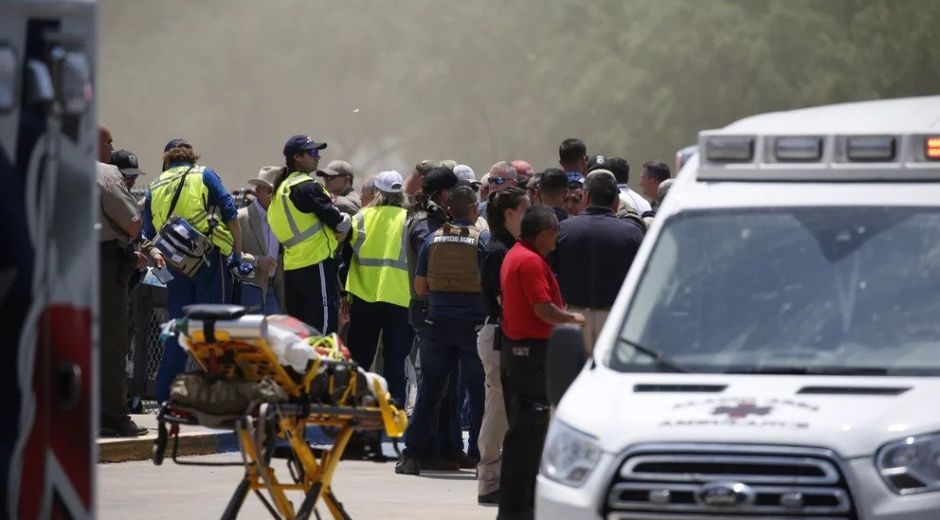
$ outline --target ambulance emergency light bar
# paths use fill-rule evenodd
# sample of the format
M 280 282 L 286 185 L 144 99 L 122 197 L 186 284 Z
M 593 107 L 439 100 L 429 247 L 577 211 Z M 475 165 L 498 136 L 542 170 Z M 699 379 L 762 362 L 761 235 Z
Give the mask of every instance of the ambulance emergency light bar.
M 702 159 L 697 177 L 703 180 L 769 181 L 882 181 L 917 180 L 940 181 L 940 135 L 907 134 L 897 135 L 732 135 L 719 131 L 704 131 L 699 136 L 699 155 Z
M 940 160 L 940 136 L 933 136 L 927 138 L 925 144 L 925 157 L 929 160 L 936 161 Z

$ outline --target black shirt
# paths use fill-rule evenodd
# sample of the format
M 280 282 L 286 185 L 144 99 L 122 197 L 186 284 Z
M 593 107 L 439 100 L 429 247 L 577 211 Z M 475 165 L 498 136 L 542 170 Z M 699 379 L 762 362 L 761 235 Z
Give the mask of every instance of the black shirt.
M 428 306 L 426 297 L 419 297 L 415 292 L 414 287 L 415 269 L 417 265 L 418 253 L 428 236 L 441 227 L 449 218 L 447 214 L 437 206 L 433 206 L 430 210 L 421 210 L 416 212 L 409 217 L 406 227 L 407 236 L 406 247 L 406 255 L 409 273 L 409 288 L 411 292 L 411 300 L 409 306 L 409 323 L 416 328 L 423 327 L 427 316 Z
M 291 188 L 289 198 L 296 208 L 302 212 L 315 214 L 319 220 L 334 230 L 340 223 L 343 219 L 342 214 L 333 204 L 331 196 L 313 180 L 299 183 Z M 278 200 L 272 203 L 280 203 Z
M 617 218 L 611 209 L 593 206 L 587 208 L 579 215 L 562 222 L 556 250 L 550 257 L 550 262 L 556 274 L 564 300 L 571 305 L 593 308 L 606 308 L 612 305 L 636 254 L 644 235 L 638 225 L 629 220 Z
M 501 265 L 509 249 L 515 244 L 516 240 L 509 234 L 493 233 L 487 245 L 483 260 L 481 275 L 481 286 L 484 300 L 489 318 L 489 322 L 493 323 L 501 317 L 501 307 L 498 298 L 501 293 L 500 276 Z

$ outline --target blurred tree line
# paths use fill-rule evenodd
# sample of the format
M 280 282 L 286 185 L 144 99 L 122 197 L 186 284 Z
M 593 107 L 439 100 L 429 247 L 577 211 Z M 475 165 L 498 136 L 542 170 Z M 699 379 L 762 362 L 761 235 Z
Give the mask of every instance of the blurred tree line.
M 105 94 L 119 91 L 113 83 L 132 75 L 142 80 L 144 97 L 151 96 L 155 126 L 163 117 L 174 122 L 165 129 L 151 126 L 146 131 L 169 137 L 179 134 L 203 143 L 217 167 L 244 179 L 254 175 L 258 166 L 275 161 L 285 138 L 296 131 L 312 132 L 330 142 L 328 158 L 346 158 L 368 174 L 391 167 L 406 170 L 423 158 L 452 158 L 472 165 L 480 175 L 495 160 L 525 158 L 539 169 L 556 165 L 558 144 L 566 137 L 582 137 L 591 153 L 623 155 L 636 167 L 650 158 L 671 162 L 677 149 L 695 141 L 698 130 L 719 127 L 754 113 L 847 101 L 940 93 L 940 0 L 403 0 L 398 2 L 305 0 L 162 2 L 104 0 L 102 44 Z M 134 53 L 148 55 L 136 71 L 121 67 L 121 78 L 104 68 L 130 61 Z M 128 109 L 105 97 L 104 115 L 120 119 Z M 123 29 L 122 20 L 143 17 L 152 22 Z M 149 110 L 138 102 L 132 110 Z

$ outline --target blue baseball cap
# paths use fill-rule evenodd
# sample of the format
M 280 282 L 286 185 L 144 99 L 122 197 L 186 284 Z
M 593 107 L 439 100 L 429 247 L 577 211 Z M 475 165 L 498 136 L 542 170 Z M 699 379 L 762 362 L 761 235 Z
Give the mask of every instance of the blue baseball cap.
M 174 138 L 169 141 L 166 145 L 164 151 L 168 151 L 173 148 L 181 146 L 185 146 L 191 148 L 192 148 L 191 144 L 184 139 L 180 138 Z
M 311 137 L 304 135 L 295 135 L 288 139 L 284 146 L 283 153 L 285 157 L 290 157 L 296 153 L 300 153 L 304 151 L 313 150 L 321 150 L 326 148 L 328 144 L 315 142 Z

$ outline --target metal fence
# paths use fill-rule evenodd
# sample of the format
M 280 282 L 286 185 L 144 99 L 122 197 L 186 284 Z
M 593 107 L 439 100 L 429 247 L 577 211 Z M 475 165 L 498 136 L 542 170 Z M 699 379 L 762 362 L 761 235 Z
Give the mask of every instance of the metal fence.
M 168 320 L 167 292 L 165 288 L 140 283 L 131 293 L 131 342 L 128 363 L 128 388 L 131 398 L 132 410 L 140 412 L 142 408 L 149 408 L 146 402 L 155 400 L 155 380 L 158 367 L 163 354 L 164 345 L 160 338 L 160 326 Z

